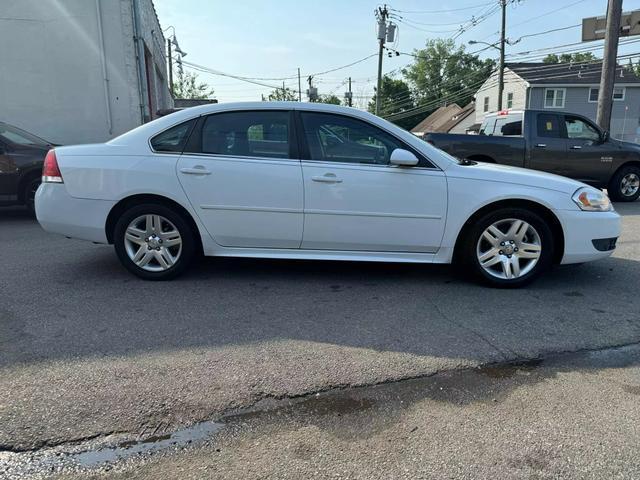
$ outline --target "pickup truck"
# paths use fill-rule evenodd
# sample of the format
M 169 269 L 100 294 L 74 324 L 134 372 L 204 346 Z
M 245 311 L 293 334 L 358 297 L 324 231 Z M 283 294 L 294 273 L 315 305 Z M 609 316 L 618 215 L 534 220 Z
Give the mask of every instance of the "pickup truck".
M 608 132 L 602 130 L 587 118 L 575 114 L 563 112 L 526 110 L 522 111 L 503 111 L 486 116 L 478 135 L 430 133 L 423 138 L 429 143 L 461 159 L 502 164 L 544 171 L 572 178 L 600 188 L 607 188 L 610 197 L 616 201 L 635 201 L 640 195 L 640 145 L 611 138 Z

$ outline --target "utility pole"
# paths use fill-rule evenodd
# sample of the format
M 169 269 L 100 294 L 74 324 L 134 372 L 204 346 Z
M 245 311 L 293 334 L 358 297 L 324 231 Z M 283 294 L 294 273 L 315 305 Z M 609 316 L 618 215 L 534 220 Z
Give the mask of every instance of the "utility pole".
M 597 114 L 597 124 L 604 130 L 610 130 L 611 115 L 613 100 L 613 94 L 617 61 L 617 54 L 619 39 L 622 10 L 622 0 L 608 0 L 604 51 L 600 84 L 599 90 Z
M 505 39 L 506 31 L 505 33 L 506 25 L 506 6 L 507 0 L 500 0 L 500 2 L 502 13 L 501 28 L 500 51 L 499 68 L 498 91 L 498 103 L 497 107 L 498 111 L 502 111 L 503 102 L 504 80 L 505 49 L 506 37 Z
M 309 87 L 307 91 L 307 94 L 310 102 L 314 102 L 318 100 L 318 95 L 317 88 L 312 86 L 312 84 L 313 76 L 308 76 L 307 80 L 308 82 Z
M 282 87 L 282 91 L 283 95 L 282 97 L 283 101 L 286 100 L 286 92 L 285 83 L 283 80 Z
M 378 30 L 377 37 L 379 41 L 379 50 L 376 97 L 375 114 L 379 116 L 380 108 L 381 87 L 382 81 L 382 65 L 384 45 L 387 33 L 387 26 L 386 21 L 388 16 L 388 12 L 386 4 L 382 8 L 378 8 L 376 15 L 378 18 Z
M 167 47 L 168 65 L 169 87 L 171 96 L 173 96 L 173 75 L 172 58 L 172 54 L 171 39 L 167 38 Z
M 351 77 L 349 77 L 348 82 L 348 94 L 349 92 L 348 99 L 348 106 L 351 107 L 352 107 L 352 81 Z
M 298 73 L 298 98 L 299 102 L 302 102 L 301 83 L 300 68 L 297 69 Z

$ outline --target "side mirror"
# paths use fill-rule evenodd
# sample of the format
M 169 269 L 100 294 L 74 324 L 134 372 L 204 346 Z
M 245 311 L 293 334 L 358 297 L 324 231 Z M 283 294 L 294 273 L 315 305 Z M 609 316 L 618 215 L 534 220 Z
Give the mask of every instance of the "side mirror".
M 610 133 L 608 130 L 605 130 L 602 132 L 601 139 L 603 143 L 607 141 L 608 141 L 609 137 L 610 137 Z
M 392 151 L 390 158 L 390 164 L 392 165 L 409 167 L 418 165 L 419 161 L 417 157 L 411 152 L 407 150 L 397 148 Z

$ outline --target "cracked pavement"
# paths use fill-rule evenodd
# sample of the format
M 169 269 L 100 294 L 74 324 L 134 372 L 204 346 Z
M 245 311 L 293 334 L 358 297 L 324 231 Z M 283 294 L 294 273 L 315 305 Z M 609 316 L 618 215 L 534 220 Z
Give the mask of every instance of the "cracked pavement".
M 288 398 L 338 387 L 369 385 L 491 363 L 640 342 L 640 299 L 637 294 L 640 273 L 640 202 L 615 206 L 623 216 L 623 235 L 613 257 L 593 264 L 557 268 L 526 290 L 490 290 L 461 280 L 447 267 L 437 266 L 205 259 L 183 278 L 168 283 L 142 282 L 121 269 L 111 248 L 45 234 L 33 220 L 17 209 L 0 210 L 1 277 L 0 285 L 0 451 L 24 451 L 119 433 L 137 438 L 166 433 L 269 398 Z

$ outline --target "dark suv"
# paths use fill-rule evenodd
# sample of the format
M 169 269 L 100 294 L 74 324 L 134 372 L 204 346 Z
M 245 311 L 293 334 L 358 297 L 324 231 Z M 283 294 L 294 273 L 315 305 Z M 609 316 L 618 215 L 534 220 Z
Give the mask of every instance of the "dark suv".
M 0 122 L 0 205 L 26 205 L 32 212 L 34 208 L 34 197 L 41 180 L 43 162 L 47 152 L 54 145 L 32 134 L 4 122 Z

